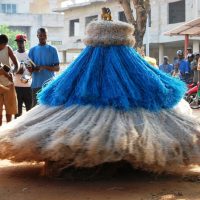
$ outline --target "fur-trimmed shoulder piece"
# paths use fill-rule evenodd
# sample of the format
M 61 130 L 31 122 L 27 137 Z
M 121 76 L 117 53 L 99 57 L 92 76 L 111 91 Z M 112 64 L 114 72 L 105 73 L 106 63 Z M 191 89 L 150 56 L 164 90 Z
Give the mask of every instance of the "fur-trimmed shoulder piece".
M 134 27 L 130 24 L 118 21 L 117 22 L 109 21 L 105 21 L 101 20 L 103 21 L 94 21 L 89 24 L 86 29 L 86 36 L 83 41 L 86 45 L 93 46 L 99 46 L 118 45 L 124 45 L 133 46 L 135 42 L 135 39 L 133 35 L 134 31 Z

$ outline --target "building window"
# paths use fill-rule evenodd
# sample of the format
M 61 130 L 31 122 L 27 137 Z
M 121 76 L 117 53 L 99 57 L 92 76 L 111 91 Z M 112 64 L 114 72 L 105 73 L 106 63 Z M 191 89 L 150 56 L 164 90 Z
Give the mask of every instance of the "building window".
M 16 4 L 12 4 L 12 11 L 13 13 L 17 13 Z
M 124 11 L 122 11 L 118 13 L 118 17 L 119 21 L 126 22 L 127 22 L 127 21 Z
M 79 36 L 79 19 L 74 19 L 76 20 L 70 20 L 69 27 L 70 25 L 69 30 L 69 36 Z
M 10 30 L 15 31 L 19 31 L 26 34 L 29 40 L 30 38 L 30 33 L 31 27 L 29 26 L 9 26 Z
M 168 8 L 169 24 L 179 23 L 180 22 L 184 22 L 185 20 L 185 0 L 180 0 L 182 1 L 173 2 L 168 4 Z
M 57 46 L 62 45 L 62 41 L 51 41 L 51 45 Z
M 98 19 L 98 15 L 93 15 L 95 16 L 90 16 L 85 18 L 85 26 L 86 26 L 92 21 L 94 21 Z
M 0 13 L 4 13 L 9 14 L 16 13 L 17 12 L 16 5 L 17 4 L 0 4 Z

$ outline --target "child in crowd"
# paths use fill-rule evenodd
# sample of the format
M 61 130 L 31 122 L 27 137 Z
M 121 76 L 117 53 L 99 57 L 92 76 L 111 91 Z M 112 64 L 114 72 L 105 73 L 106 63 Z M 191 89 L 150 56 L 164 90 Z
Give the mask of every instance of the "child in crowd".
M 180 74 L 179 65 L 178 61 L 174 63 L 174 69 L 171 73 L 172 77 L 174 77 L 180 79 Z

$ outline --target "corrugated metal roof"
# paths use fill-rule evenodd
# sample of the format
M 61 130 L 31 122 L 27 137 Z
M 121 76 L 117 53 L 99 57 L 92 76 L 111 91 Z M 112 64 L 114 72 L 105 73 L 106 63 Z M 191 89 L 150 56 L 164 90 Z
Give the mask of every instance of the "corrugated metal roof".
M 197 19 L 190 21 L 171 30 L 164 33 L 164 35 L 170 35 L 168 36 L 179 35 L 187 35 L 196 36 L 200 36 L 200 18 L 197 18 Z

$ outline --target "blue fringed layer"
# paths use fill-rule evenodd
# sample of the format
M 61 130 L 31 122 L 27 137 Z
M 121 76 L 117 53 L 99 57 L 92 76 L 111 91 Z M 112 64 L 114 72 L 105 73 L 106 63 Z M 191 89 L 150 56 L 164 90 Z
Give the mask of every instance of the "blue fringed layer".
M 144 60 L 133 48 L 126 46 L 93 47 L 92 47 L 88 45 L 82 52 L 78 58 L 60 75 L 42 90 L 42 92 L 38 94 L 39 102 L 42 104 L 53 106 L 65 105 L 67 107 L 75 104 L 84 105 L 90 104 L 99 107 L 111 106 L 116 108 L 116 109 L 129 110 L 133 108 L 144 108 L 153 111 L 158 111 L 161 109 L 167 109 L 171 108 L 178 103 L 185 93 L 186 88 L 184 83 L 167 75 L 153 67 Z

